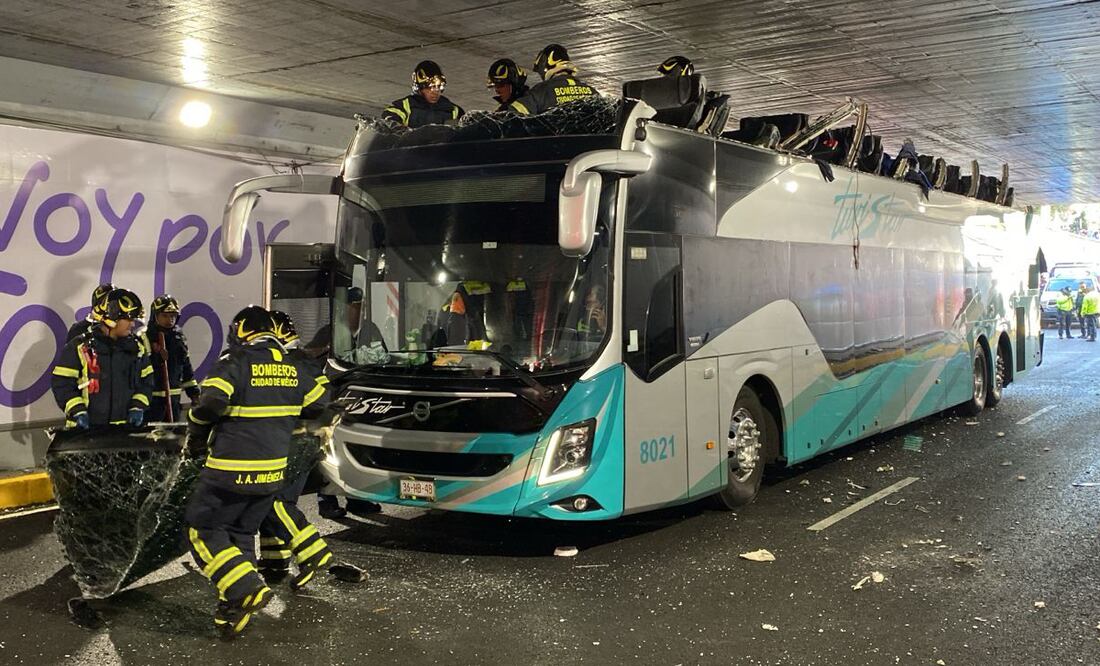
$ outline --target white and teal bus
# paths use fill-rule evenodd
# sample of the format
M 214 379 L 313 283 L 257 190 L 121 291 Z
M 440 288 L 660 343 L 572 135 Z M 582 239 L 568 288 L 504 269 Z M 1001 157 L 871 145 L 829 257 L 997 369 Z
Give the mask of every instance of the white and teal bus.
M 769 465 L 789 465 L 956 406 L 975 414 L 1000 402 L 1004 388 L 1042 360 L 1038 280 L 1043 255 L 1029 243 L 1029 214 L 994 203 L 934 189 L 924 196 L 919 185 L 838 164 L 828 167 L 787 151 L 751 145 L 667 123 L 646 103 L 629 100 L 584 113 L 611 115 L 534 130 L 529 120 L 390 135 L 362 122 L 337 178 L 273 176 L 238 184 L 227 207 L 222 251 L 233 260 L 254 198 L 261 189 L 338 195 L 338 227 L 334 244 L 282 255 L 312 257 L 308 263 L 274 265 L 272 275 L 310 269 L 326 285 L 279 289 L 273 304 L 294 313 L 296 300 L 323 295 L 331 334 L 326 341 L 340 412 L 321 464 L 325 476 L 349 496 L 408 506 L 560 520 L 601 520 L 712 496 L 725 508 L 750 502 Z

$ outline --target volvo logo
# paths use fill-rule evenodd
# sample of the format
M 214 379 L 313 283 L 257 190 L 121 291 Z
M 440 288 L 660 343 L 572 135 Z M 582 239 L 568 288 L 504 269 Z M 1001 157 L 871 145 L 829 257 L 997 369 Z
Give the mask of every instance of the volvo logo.
M 420 422 L 424 422 L 428 420 L 431 412 L 431 404 L 427 401 L 419 401 L 414 404 L 412 413 L 415 419 Z

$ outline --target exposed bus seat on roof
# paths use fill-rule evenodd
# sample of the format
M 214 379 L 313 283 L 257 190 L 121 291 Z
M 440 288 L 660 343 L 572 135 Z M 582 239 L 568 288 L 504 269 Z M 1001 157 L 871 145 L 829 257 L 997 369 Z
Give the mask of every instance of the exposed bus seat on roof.
M 696 128 L 700 132 L 719 137 L 724 129 L 730 115 L 729 102 L 730 96 L 726 94 L 720 94 L 708 92 L 701 116 L 701 120 Z
M 740 129 L 721 133 L 721 137 L 727 139 L 772 149 L 776 148 L 782 139 L 777 127 L 769 123 L 759 124 L 754 124 L 747 128 L 743 124 Z
M 656 110 L 655 120 L 662 123 L 694 130 L 699 125 L 706 102 L 705 89 L 705 79 L 702 74 L 697 73 L 689 77 L 673 77 L 663 76 L 658 78 L 626 82 L 623 86 L 623 97 L 644 101 Z
M 948 165 L 946 168 L 946 176 L 943 184 L 941 188 L 943 191 L 953 193 L 959 193 L 961 170 L 959 166 L 953 165 Z
M 755 139 L 763 133 L 765 125 L 772 125 L 778 130 L 781 142 L 793 136 L 808 126 L 808 116 L 804 114 L 782 114 L 784 115 L 753 117 L 744 117 L 739 120 L 739 130 L 725 133 L 723 137 L 748 143 L 755 143 Z

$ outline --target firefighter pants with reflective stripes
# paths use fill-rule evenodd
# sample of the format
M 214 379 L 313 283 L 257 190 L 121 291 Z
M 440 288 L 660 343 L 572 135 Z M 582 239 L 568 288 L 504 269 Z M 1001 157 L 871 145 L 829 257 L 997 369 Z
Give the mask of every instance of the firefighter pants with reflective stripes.
M 260 564 L 264 568 L 281 569 L 288 568 L 291 556 L 299 566 L 304 562 L 327 550 L 327 545 L 313 525 L 307 519 L 295 502 L 308 474 L 303 474 L 280 492 L 274 502 L 271 510 L 263 521 L 260 530 L 261 553 Z
M 241 599 L 262 587 L 264 583 L 257 571 L 255 561 L 255 538 L 266 515 L 271 511 L 274 495 L 243 495 L 199 480 L 185 512 L 188 541 L 193 558 L 202 572 L 217 588 L 219 599 L 233 601 Z

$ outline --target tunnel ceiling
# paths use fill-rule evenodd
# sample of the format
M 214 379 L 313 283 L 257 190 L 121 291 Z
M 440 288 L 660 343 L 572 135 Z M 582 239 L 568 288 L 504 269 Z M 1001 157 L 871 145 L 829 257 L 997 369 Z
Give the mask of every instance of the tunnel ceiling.
M 1077 0 L 1041 2 L 1023 0 L 873 1 L 788 0 L 784 2 L 564 0 L 431 0 L 395 2 L 352 0 L 5 0 L 0 5 L 0 55 L 155 82 L 202 87 L 210 91 L 330 114 L 372 113 L 408 92 L 409 72 L 421 58 L 440 61 L 448 77 L 447 95 L 468 109 L 491 106 L 483 81 L 490 60 L 508 55 L 527 67 L 540 47 L 553 41 L 566 45 L 582 74 L 605 93 L 619 93 L 622 81 L 653 76 L 655 65 L 670 54 L 686 54 L 706 76 L 710 88 L 731 93 L 734 125 L 738 116 L 789 112 L 824 113 L 852 95 L 871 104 L 871 130 L 884 136 L 888 152 L 895 152 L 904 138 L 913 138 L 918 150 L 962 165 L 975 157 L 991 175 L 1008 161 L 1019 203 L 1100 202 L 1100 161 L 1095 148 L 1100 135 L 1100 3 Z

